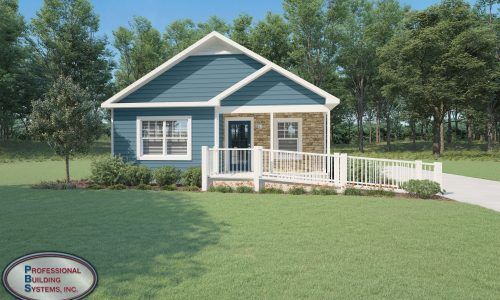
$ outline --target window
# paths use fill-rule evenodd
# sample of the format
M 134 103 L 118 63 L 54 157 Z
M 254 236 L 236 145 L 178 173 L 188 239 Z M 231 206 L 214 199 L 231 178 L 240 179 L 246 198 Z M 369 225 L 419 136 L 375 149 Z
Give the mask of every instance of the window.
M 274 124 L 275 132 L 275 149 L 279 150 L 294 151 L 299 151 L 300 153 L 302 147 L 301 142 L 302 136 L 301 119 L 276 119 Z
M 137 158 L 141 160 L 191 160 L 191 117 L 138 117 L 137 121 L 138 131 L 138 141 Z

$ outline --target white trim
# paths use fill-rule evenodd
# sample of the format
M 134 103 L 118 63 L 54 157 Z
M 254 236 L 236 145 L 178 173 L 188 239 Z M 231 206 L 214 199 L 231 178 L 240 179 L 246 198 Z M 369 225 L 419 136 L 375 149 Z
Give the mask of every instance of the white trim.
M 219 117 L 220 117 L 218 108 L 216 106 L 214 109 L 214 147 L 218 148 L 220 147 L 219 142 Z
M 323 105 L 261 105 L 257 106 L 222 106 L 218 108 L 219 112 L 224 114 L 249 113 L 272 113 L 270 112 L 279 113 L 288 113 L 301 112 L 305 113 L 310 112 L 327 112 L 330 110 Z
M 271 112 L 270 115 L 270 150 L 274 150 L 274 112 Z
M 111 113 L 110 111 L 111 117 L 110 125 L 111 133 L 111 156 L 114 156 L 114 109 L 111 109 Z
M 146 160 L 187 160 L 185 161 L 192 160 L 192 116 L 137 116 L 136 121 L 136 159 L 141 161 Z M 187 120 L 187 155 L 143 155 L 142 138 L 142 121 L 174 121 L 177 120 Z M 163 122 L 163 153 L 165 153 L 165 143 L 166 133 L 165 122 Z
M 213 107 L 213 104 L 206 101 L 194 101 L 192 102 L 154 102 L 132 103 L 114 103 L 108 104 L 104 103 L 100 105 L 103 108 L 150 108 L 173 107 Z
M 229 149 L 228 144 L 228 136 L 227 132 L 228 128 L 228 122 L 231 121 L 250 121 L 251 125 L 250 126 L 251 133 L 250 131 L 251 139 L 251 148 L 255 147 L 254 146 L 254 118 L 252 117 L 225 117 L 224 120 L 224 133 L 223 131 L 224 137 L 224 147 Z
M 238 83 L 214 97 L 208 106 L 213 106 L 213 103 L 218 102 L 225 97 L 265 73 L 271 69 L 292 80 L 319 95 L 325 98 L 325 106 L 331 109 L 340 103 L 339 99 L 320 88 L 310 83 L 289 71 L 277 65 L 252 51 L 217 32 L 213 31 L 186 49 L 170 59 L 141 78 L 116 94 L 101 104 L 102 108 L 121 107 L 116 102 L 122 99 L 141 87 L 148 82 L 155 78 L 192 54 L 196 53 L 196 50 L 203 45 L 203 44 L 218 40 L 263 64 L 265 66 Z M 147 103 L 127 103 L 127 107 L 175 107 L 174 102 L 163 102 L 163 106 L 143 106 Z M 181 102 L 185 107 L 190 106 L 187 103 Z M 130 104 L 134 104 L 137 106 L 130 106 Z M 201 106 L 197 104 L 191 106 Z
M 302 152 L 302 141 L 303 137 L 302 132 L 302 118 L 274 118 L 274 139 L 273 143 L 274 147 L 274 150 L 286 151 L 288 150 L 280 150 L 278 146 L 278 123 L 281 122 L 298 122 L 298 136 L 297 140 L 298 144 L 297 147 L 298 147 L 297 151 L 293 151 L 296 152 Z

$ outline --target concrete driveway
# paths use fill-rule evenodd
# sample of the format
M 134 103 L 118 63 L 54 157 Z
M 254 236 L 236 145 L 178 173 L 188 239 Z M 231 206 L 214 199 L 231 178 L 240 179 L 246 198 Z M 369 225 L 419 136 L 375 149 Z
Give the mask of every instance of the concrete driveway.
M 496 181 L 475 178 L 449 174 L 443 173 L 443 189 L 446 190 L 445 197 L 461 202 L 478 205 L 487 208 L 500 212 L 500 182 Z

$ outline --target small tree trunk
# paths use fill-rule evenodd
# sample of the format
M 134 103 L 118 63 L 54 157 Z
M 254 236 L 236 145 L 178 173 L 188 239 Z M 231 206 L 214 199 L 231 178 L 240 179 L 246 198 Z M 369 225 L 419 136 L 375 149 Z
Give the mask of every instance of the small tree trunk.
M 358 137 L 358 149 L 360 152 L 364 152 L 364 136 L 363 127 L 364 105 L 364 78 L 361 78 L 358 83 L 358 85 L 356 89 L 357 103 L 357 115 Z
M 410 126 L 411 132 L 412 146 L 414 150 L 416 147 L 416 125 L 414 119 L 410 119 Z
M 452 126 L 451 115 L 451 111 L 448 111 L 447 118 L 447 142 L 449 146 L 452 142 L 452 133 L 453 131 Z
M 473 139 L 473 134 L 471 121 L 468 118 L 466 122 L 467 139 L 468 143 L 471 144 Z
M 486 126 L 487 146 L 487 151 L 489 152 L 493 151 L 493 119 L 494 121 L 493 109 L 490 104 L 487 107 L 487 122 Z
M 438 154 L 442 155 L 444 152 L 444 142 L 445 139 L 444 134 L 444 123 L 442 120 L 440 123 L 440 153 Z
M 380 143 L 380 118 L 377 114 L 376 123 L 376 142 L 377 144 Z
M 391 149 L 391 122 L 390 115 L 388 112 L 386 115 L 386 146 L 388 151 L 392 150 Z
M 70 178 L 69 163 L 69 156 L 67 156 L 69 155 L 65 156 L 66 178 L 66 182 L 68 183 L 70 182 Z

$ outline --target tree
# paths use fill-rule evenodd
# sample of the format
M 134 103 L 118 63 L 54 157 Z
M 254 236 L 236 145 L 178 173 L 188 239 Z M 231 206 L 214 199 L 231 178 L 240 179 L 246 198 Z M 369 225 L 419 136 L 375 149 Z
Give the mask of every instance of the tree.
M 212 31 L 216 31 L 224 35 L 225 35 L 229 34 L 230 28 L 230 26 L 223 20 L 216 16 L 211 16 L 206 22 L 202 22 L 197 25 L 199 33 L 200 36 L 204 36 L 212 32 Z
M 131 23 L 131 29 L 120 27 L 113 32 L 114 38 L 114 45 L 120 54 L 120 63 L 116 75 L 117 88 L 122 89 L 143 76 L 165 61 L 166 57 L 166 53 L 164 41 L 162 40 L 160 32 L 154 28 L 149 20 L 143 17 L 135 17 Z
M 373 8 L 370 2 L 363 0 L 352 1 L 346 0 L 332 1 L 329 11 L 331 21 L 334 25 L 334 35 L 339 39 L 339 50 L 337 62 L 340 67 L 340 71 L 347 84 L 355 95 L 358 133 L 358 150 L 364 152 L 364 136 L 363 119 L 365 115 L 365 98 L 370 81 L 375 76 L 376 70 L 375 58 L 376 48 L 376 43 L 370 38 L 369 31 L 374 19 L 373 14 Z
M 22 93 L 18 93 L 25 87 L 23 84 L 23 65 L 27 55 L 22 40 L 25 36 L 25 31 L 26 27 L 23 19 L 18 10 L 18 3 L 14 0 L 0 0 L 0 137 L 9 138 L 12 134 L 12 129 L 17 114 L 22 113 L 22 109 L 24 100 Z
M 90 146 L 97 140 L 102 132 L 102 117 L 94 104 L 93 95 L 81 87 L 69 77 L 60 77 L 55 81 L 47 92 L 42 100 L 33 101 L 33 110 L 31 115 L 29 128 L 32 135 L 46 141 L 56 154 L 61 156 L 65 159 L 66 173 L 66 181 L 70 182 L 69 159 L 76 154 L 88 151 Z
M 251 46 L 250 37 L 250 33 L 252 29 L 252 17 L 247 14 L 242 14 L 233 20 L 233 25 L 231 28 L 231 39 L 240 44 L 248 48 L 252 47 Z
M 257 53 L 277 64 L 284 67 L 290 66 L 290 61 L 289 57 L 291 49 L 290 38 L 290 30 L 288 25 L 282 17 L 278 14 L 274 14 L 268 12 L 264 20 L 258 22 L 257 24 L 250 33 L 250 48 Z
M 111 72 L 113 65 L 110 52 L 106 49 L 107 43 L 106 38 L 96 38 L 99 26 L 99 19 L 88 0 L 45 0 L 43 6 L 32 21 L 31 31 L 32 37 L 32 44 L 36 50 L 34 54 L 36 62 L 45 70 L 44 75 L 49 83 L 58 80 L 59 76 L 70 77 L 81 87 L 88 90 L 93 96 L 96 107 L 103 100 L 109 96 L 112 91 L 112 86 L 111 82 L 112 76 Z
M 195 24 L 192 20 L 188 19 L 182 20 L 177 20 L 168 25 L 163 36 L 165 42 L 167 47 L 167 53 L 170 58 L 185 49 L 191 45 L 200 38 L 200 34 Z

